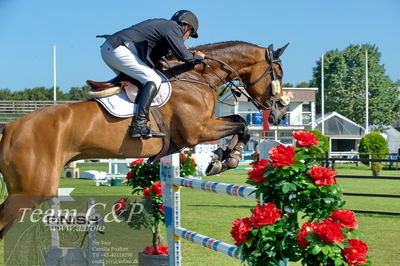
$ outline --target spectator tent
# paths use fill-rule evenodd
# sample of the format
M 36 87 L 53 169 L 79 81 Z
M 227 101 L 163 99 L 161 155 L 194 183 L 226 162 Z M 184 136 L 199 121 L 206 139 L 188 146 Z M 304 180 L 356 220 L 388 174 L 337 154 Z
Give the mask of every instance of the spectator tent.
M 324 119 L 324 133 L 330 140 L 330 152 L 342 152 L 357 151 L 360 139 L 362 138 L 365 133 L 365 129 L 361 126 L 340 114 L 336 112 L 330 112 L 325 114 Z M 315 128 L 322 132 L 322 117 L 323 116 L 319 115 L 316 120 L 317 127 Z

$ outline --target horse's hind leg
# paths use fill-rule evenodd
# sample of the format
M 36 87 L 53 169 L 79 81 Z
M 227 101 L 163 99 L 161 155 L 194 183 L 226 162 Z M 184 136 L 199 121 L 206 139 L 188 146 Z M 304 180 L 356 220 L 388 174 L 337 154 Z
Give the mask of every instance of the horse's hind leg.
M 19 195 L 9 195 L 4 203 L 0 207 L 0 239 L 2 239 L 6 233 L 14 224 L 20 220 L 24 219 L 26 221 L 27 218 L 23 216 L 44 201 L 50 197 L 38 196 L 30 196 L 21 194 Z

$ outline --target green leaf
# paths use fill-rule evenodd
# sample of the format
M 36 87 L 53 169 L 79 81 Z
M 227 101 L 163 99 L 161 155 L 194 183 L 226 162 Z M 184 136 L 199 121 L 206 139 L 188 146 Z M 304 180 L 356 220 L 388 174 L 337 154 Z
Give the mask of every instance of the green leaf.
M 286 194 L 290 191 L 290 183 L 285 183 L 282 187 L 282 191 L 285 195 Z
M 289 183 L 289 186 L 291 190 L 296 191 L 297 191 L 297 187 L 296 184 L 292 183 Z
M 328 246 L 323 246 L 321 249 L 323 254 L 326 255 L 328 255 L 330 252 L 330 247 Z
M 315 255 L 316 255 L 321 252 L 321 247 L 317 244 L 316 244 L 311 251 L 312 254 Z
M 323 200 L 326 204 L 330 204 L 335 201 L 333 198 L 324 198 Z

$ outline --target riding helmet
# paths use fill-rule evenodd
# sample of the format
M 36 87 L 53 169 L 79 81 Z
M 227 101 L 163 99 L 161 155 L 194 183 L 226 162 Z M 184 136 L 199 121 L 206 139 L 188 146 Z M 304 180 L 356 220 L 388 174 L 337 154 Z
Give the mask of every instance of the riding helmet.
M 192 31 L 191 35 L 189 35 L 193 38 L 197 38 L 198 37 L 197 30 L 198 32 L 199 23 L 197 18 L 195 14 L 190 11 L 186 10 L 179 10 L 181 11 L 177 11 L 170 19 L 178 22 L 187 24 L 191 27 Z

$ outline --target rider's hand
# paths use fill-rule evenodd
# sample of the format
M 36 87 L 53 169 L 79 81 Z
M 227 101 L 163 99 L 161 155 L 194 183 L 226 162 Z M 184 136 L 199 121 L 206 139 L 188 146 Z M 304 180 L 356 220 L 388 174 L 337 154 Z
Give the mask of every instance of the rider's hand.
M 194 51 L 195 54 L 201 57 L 205 58 L 205 54 L 203 52 L 199 51 L 195 50 L 197 51 Z

